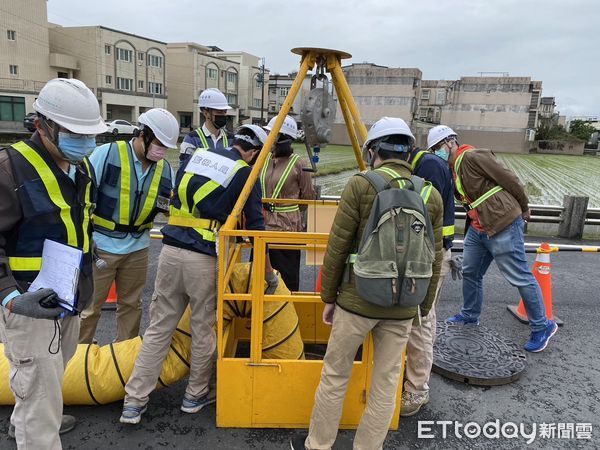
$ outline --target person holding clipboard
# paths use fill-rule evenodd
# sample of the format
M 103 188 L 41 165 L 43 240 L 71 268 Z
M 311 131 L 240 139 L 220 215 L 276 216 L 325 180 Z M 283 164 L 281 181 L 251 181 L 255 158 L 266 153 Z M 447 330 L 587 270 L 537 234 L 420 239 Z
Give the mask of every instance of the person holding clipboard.
M 61 449 L 59 433 L 75 428 L 75 418 L 62 415 L 63 406 L 62 389 L 64 369 L 76 350 L 80 321 L 77 311 L 83 309 L 91 301 L 93 289 L 90 215 L 95 195 L 94 176 L 86 157 L 95 147 L 95 136 L 107 130 L 96 97 L 84 83 L 75 79 L 52 79 L 43 87 L 33 105 L 37 115 L 35 122 L 36 130 L 32 137 L 0 150 L 0 303 L 0 340 L 4 343 L 5 353 L 10 365 L 10 387 L 16 399 L 8 434 L 15 436 L 18 448 Z M 55 292 L 56 286 L 29 291 L 31 284 L 38 276 L 42 267 L 45 243 L 52 241 L 65 249 L 79 249 L 82 256 L 72 312 L 60 306 L 65 303 Z M 53 263 L 48 257 L 45 265 Z

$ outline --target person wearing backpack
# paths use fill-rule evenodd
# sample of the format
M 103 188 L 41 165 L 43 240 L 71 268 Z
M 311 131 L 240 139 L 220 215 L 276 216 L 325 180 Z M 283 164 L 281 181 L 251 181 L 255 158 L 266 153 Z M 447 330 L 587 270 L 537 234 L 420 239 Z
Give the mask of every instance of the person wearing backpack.
M 443 256 L 440 276 L 437 287 L 434 303 L 428 315 L 422 319 L 421 326 L 412 328 L 407 346 L 407 356 L 402 397 L 401 416 L 408 417 L 418 413 L 422 406 L 429 402 L 429 382 L 433 361 L 433 348 L 436 335 L 436 315 L 435 306 L 439 300 L 442 284 L 447 274 L 451 272 L 454 280 L 462 278 L 461 267 L 462 255 L 452 258 L 451 251 L 454 234 L 455 213 L 454 196 L 454 184 L 452 174 L 447 163 L 447 153 L 438 151 L 445 141 L 457 136 L 453 130 L 446 126 L 436 126 L 429 131 L 427 142 L 427 150 L 415 149 L 411 152 L 409 160 L 414 174 L 430 182 L 440 192 L 444 206 L 443 233 Z
M 484 149 L 476 149 L 469 145 L 459 145 L 455 138 L 445 142 L 440 150 L 446 150 L 449 156 L 448 161 L 453 173 L 459 199 L 467 211 L 471 223 L 464 237 L 463 294 L 463 305 L 461 312 L 447 319 L 447 322 L 462 325 L 471 324 L 478 325 L 483 303 L 483 278 L 493 259 L 508 283 L 518 288 L 528 316 L 531 329 L 530 338 L 524 346 L 525 351 L 539 352 L 545 349 L 550 338 L 556 333 L 558 326 L 554 321 L 547 319 L 541 290 L 535 278 L 529 269 L 524 247 L 524 226 L 530 215 L 527 196 L 518 177 L 497 160 L 492 151 Z
M 326 304 L 323 314 L 323 322 L 332 326 L 320 382 L 316 392 L 308 435 L 295 435 L 291 442 L 292 449 L 312 449 L 331 448 L 336 438 L 346 391 L 356 353 L 370 331 L 373 335 L 374 357 L 371 385 L 365 410 L 354 439 L 354 449 L 381 449 L 393 415 L 403 356 L 413 322 L 428 314 L 434 299 L 442 258 L 443 203 L 439 192 L 421 178 L 413 177 L 407 161 L 415 139 L 403 119 L 383 117 L 370 128 L 364 147 L 364 155 L 373 170 L 351 178 L 345 188 L 331 230 L 323 266 L 321 297 Z

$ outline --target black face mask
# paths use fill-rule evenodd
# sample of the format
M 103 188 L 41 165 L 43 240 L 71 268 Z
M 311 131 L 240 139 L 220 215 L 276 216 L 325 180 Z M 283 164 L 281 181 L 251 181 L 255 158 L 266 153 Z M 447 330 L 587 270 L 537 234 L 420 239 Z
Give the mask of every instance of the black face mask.
M 214 115 L 212 121 L 213 123 L 216 128 L 220 129 L 226 126 L 227 122 L 227 116 L 223 115 Z
M 280 137 L 275 144 L 274 151 L 274 156 L 278 157 L 282 157 L 289 156 L 293 152 L 292 143 L 291 139 L 280 134 Z

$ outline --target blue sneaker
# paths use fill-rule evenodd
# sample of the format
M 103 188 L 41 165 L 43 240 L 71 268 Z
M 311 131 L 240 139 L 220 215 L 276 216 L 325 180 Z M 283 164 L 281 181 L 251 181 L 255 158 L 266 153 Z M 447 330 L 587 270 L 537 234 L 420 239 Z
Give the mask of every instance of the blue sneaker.
M 123 407 L 122 414 L 120 418 L 120 422 L 126 424 L 137 424 L 140 422 L 142 414 L 147 411 L 147 405 L 141 406 L 128 405 Z
M 524 350 L 531 352 L 539 352 L 543 351 L 546 347 L 550 338 L 556 333 L 558 329 L 558 325 L 552 320 L 548 320 L 547 326 L 544 330 L 532 332 L 529 340 L 524 346 Z
M 208 393 L 203 396 L 196 398 L 186 393 L 184 396 L 181 407 L 181 411 L 188 413 L 196 413 L 202 409 L 205 406 L 216 402 L 216 397 L 209 398 Z
M 446 323 L 460 325 L 469 325 L 467 324 L 479 325 L 479 319 L 465 317 L 462 313 L 459 313 L 447 319 L 446 318 Z

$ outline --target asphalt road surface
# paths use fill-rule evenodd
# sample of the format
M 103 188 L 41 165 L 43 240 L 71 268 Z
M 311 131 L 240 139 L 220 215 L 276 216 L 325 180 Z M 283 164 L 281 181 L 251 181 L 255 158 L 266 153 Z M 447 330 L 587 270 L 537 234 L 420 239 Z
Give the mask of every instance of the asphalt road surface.
M 416 416 L 401 419 L 399 431 L 389 432 L 384 449 L 444 449 L 473 448 L 482 449 L 545 448 L 600 448 L 600 361 L 598 355 L 600 344 L 600 253 L 566 253 L 552 254 L 552 270 L 555 314 L 565 322 L 543 353 L 527 355 L 527 369 L 519 380 L 511 384 L 494 387 L 476 387 L 449 380 L 433 374 L 431 380 L 431 400 Z M 78 416 L 79 424 L 74 431 L 62 436 L 65 449 L 289 449 L 289 438 L 297 431 L 281 429 L 220 429 L 215 427 L 215 407 L 211 405 L 197 414 L 183 414 L 179 409 L 185 386 L 184 380 L 152 394 L 148 410 L 138 426 L 124 426 L 118 422 L 122 403 L 89 407 L 66 407 L 64 412 Z M 505 305 L 518 303 L 518 292 L 504 280 L 494 264 L 485 279 L 485 304 L 480 323 L 521 345 L 527 340 L 530 329 L 510 316 Z M 524 424 L 526 433 L 537 427 L 537 436 L 530 446 L 523 437 L 487 437 L 469 438 L 459 429 L 460 438 L 455 436 L 455 421 L 462 423 L 475 422 L 481 426 L 497 420 L 500 426 L 509 423 Z M 446 279 L 438 309 L 438 320 L 459 312 L 461 302 L 461 282 Z M 152 264 L 144 297 L 143 329 L 148 325 L 147 305 L 151 296 L 161 242 L 153 241 L 151 249 Z M 105 311 L 99 324 L 98 338 L 101 344 L 109 343 L 116 333 L 114 311 Z M 301 288 L 309 290 L 315 285 L 313 269 L 304 268 Z M 419 437 L 419 421 L 451 421 L 444 438 L 442 426 L 422 423 L 422 432 L 432 438 Z M 591 440 L 577 439 L 577 423 L 592 425 Z M 11 407 L 0 407 L 0 430 L 7 430 Z M 5 434 L 0 436 L 0 449 L 13 449 L 17 446 Z M 554 438 L 542 437 L 543 430 L 551 430 L 554 424 Z M 340 434 L 351 440 L 353 432 L 345 431 Z M 507 426 L 505 431 L 508 436 L 516 434 Z M 488 434 L 494 435 L 494 428 L 487 428 Z M 572 426 L 572 438 L 560 437 L 569 435 Z M 531 263 L 535 255 L 529 255 Z

